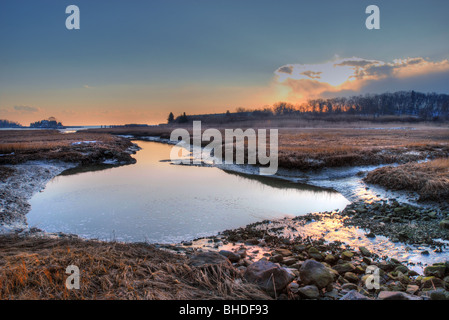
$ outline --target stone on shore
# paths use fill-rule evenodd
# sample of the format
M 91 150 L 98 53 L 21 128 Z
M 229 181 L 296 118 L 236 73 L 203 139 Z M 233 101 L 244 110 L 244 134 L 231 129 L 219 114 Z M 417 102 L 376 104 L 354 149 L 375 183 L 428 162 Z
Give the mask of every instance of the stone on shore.
M 362 246 L 360 248 L 359 246 L 360 253 L 361 251 L 362 256 L 368 257 L 371 256 L 371 253 L 366 247 Z
M 343 264 L 338 264 L 334 266 L 333 265 L 333 269 L 337 271 L 340 274 L 344 274 L 347 272 L 354 272 L 356 268 L 352 263 L 341 263 Z
M 341 296 L 340 300 L 372 300 L 370 299 L 357 291 L 358 290 L 352 290 L 350 291 L 342 297 Z
M 299 295 L 303 298 L 310 299 L 318 299 L 319 297 L 319 289 L 314 285 L 308 285 L 298 289 L 298 291 Z
M 397 291 L 381 291 L 378 296 L 378 299 L 381 300 L 422 300 L 422 298 L 408 294 L 403 292 Z
M 312 284 L 317 286 L 320 289 L 327 287 L 328 285 L 332 283 L 334 278 L 327 268 L 321 263 L 314 260 L 306 260 L 302 265 L 299 271 L 300 273 L 300 278 L 302 282 L 306 285 Z
M 439 278 L 443 278 L 445 274 L 446 268 L 447 267 L 443 264 L 437 264 L 439 265 L 434 265 L 426 267 L 424 270 L 424 275 L 427 276 L 434 276 Z
M 319 250 L 314 247 L 310 247 L 308 251 L 308 253 L 309 257 L 314 259 L 318 261 L 320 261 L 324 260 L 324 256 L 323 255 Z
M 445 229 L 449 229 L 449 220 L 441 220 L 439 224 L 440 228 Z
M 275 293 L 279 293 L 285 289 L 289 283 L 294 280 L 294 276 L 289 272 L 285 269 L 274 263 L 264 260 L 260 260 L 249 265 L 244 274 L 244 277 L 248 282 L 256 284 L 264 290 L 271 294 Z
M 229 260 L 224 256 L 218 253 L 214 252 L 202 252 L 198 254 L 191 257 L 190 260 L 189 264 L 192 266 L 199 267 L 203 267 L 209 265 L 219 265 L 223 264 L 227 265 L 231 265 Z
M 237 262 L 240 260 L 241 256 L 231 251 L 225 250 L 221 250 L 220 249 L 219 254 L 227 258 L 232 262 Z

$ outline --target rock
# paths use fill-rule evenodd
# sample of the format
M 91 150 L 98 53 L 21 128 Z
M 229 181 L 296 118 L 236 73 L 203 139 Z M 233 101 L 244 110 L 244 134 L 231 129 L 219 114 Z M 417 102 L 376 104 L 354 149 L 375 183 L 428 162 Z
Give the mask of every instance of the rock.
M 347 272 L 354 272 L 356 268 L 355 267 L 352 263 L 341 263 L 343 264 L 338 264 L 334 266 L 333 265 L 333 269 L 337 271 L 340 274 L 344 274 Z
M 407 285 L 406 292 L 407 293 L 412 295 L 416 293 L 419 289 L 419 286 L 415 285 Z
M 226 250 L 222 250 L 218 252 L 220 253 L 219 254 L 227 258 L 232 262 L 238 262 L 240 260 L 241 256 L 231 251 Z
M 392 291 L 397 292 L 402 291 L 406 291 L 406 287 L 399 281 L 396 281 L 391 283 L 386 287 L 388 287 L 388 291 Z
M 356 283 L 360 280 L 359 279 L 356 274 L 355 274 L 351 272 L 346 272 L 344 276 L 344 280 L 345 279 L 352 283 Z
M 370 232 L 364 235 L 368 238 L 374 238 L 377 236 L 372 232 Z
M 275 255 L 270 257 L 269 260 L 269 261 L 273 262 L 278 263 L 283 261 L 283 256 L 279 254 L 277 254 Z
M 403 272 L 398 272 L 398 274 L 397 279 L 403 284 L 408 285 L 410 282 L 410 278 L 402 273 Z
M 336 263 L 338 259 L 333 255 L 331 254 L 327 254 L 324 260 L 327 263 L 331 265 L 335 264 Z
M 357 266 L 355 270 L 353 271 L 357 274 L 365 274 L 366 272 L 366 267 L 362 266 L 358 265 L 360 266 Z
M 390 261 L 388 262 L 383 261 L 377 264 L 377 266 L 382 270 L 385 272 L 389 272 L 394 270 L 396 268 L 396 264 L 395 264 Z
M 427 276 L 434 276 L 439 278 L 443 278 L 445 274 L 446 268 L 447 267 L 443 264 L 439 265 L 435 265 L 429 266 L 424 269 L 424 275 Z
M 449 292 L 443 289 L 439 288 L 440 289 L 433 290 L 428 292 L 428 294 L 431 300 L 449 300 Z
M 342 289 L 348 291 L 354 290 L 358 290 L 358 286 L 356 284 L 352 283 L 346 283 L 342 285 Z
M 288 287 L 291 292 L 296 293 L 298 292 L 299 288 L 299 284 L 295 282 L 293 282 L 289 284 Z
M 250 245 L 257 245 L 259 244 L 259 240 L 254 238 L 253 239 L 249 239 L 245 240 L 245 244 Z
M 279 248 L 281 249 L 277 249 L 276 248 L 275 253 L 283 256 L 284 257 L 291 256 L 292 254 L 293 253 L 289 250 L 287 249 L 283 249 Z
M 366 257 L 363 257 L 362 260 L 365 264 L 369 266 L 370 265 L 372 264 L 372 260 Z
M 229 259 L 228 259 L 224 256 L 215 252 L 202 252 L 190 258 L 189 265 L 197 267 L 202 267 L 210 265 L 219 265 L 223 264 L 231 266 Z
M 440 221 L 439 226 L 441 227 L 439 228 L 445 229 L 449 229 L 449 220 L 445 219 L 447 220 L 444 220 Z
M 248 282 L 256 284 L 269 293 L 273 294 L 274 292 L 279 293 L 286 288 L 289 283 L 293 281 L 294 277 L 290 272 L 274 263 L 264 260 L 260 260 L 254 263 L 253 263 L 247 267 L 244 277 Z
M 445 282 L 442 280 L 438 278 L 432 277 L 428 278 L 424 278 L 422 282 L 422 286 L 421 289 L 430 289 L 441 288 L 445 288 Z
M 360 293 L 356 290 L 351 290 L 341 298 L 339 299 L 342 300 L 370 300 L 369 298 Z
M 319 297 L 319 289 L 314 285 L 308 285 L 298 289 L 298 293 L 299 293 L 301 297 L 308 299 L 318 299 Z
M 406 266 L 402 265 L 397 266 L 394 270 L 396 272 L 400 272 L 404 274 L 408 273 L 409 271 L 409 270 Z
M 381 300 L 422 300 L 420 297 L 414 296 L 411 295 L 403 292 L 395 291 L 381 291 L 378 296 L 378 299 Z
M 300 273 L 300 278 L 302 282 L 306 285 L 312 284 L 317 286 L 320 289 L 324 288 L 333 282 L 333 276 L 329 271 L 322 263 L 312 260 L 306 260 L 302 265 L 299 271 Z
M 337 290 L 335 289 L 330 290 L 332 291 L 328 291 L 324 293 L 324 296 L 329 299 L 333 300 L 337 300 L 339 299 L 339 295 Z
M 292 248 L 295 250 L 299 252 L 302 252 L 306 250 L 306 246 L 299 244 L 297 245 L 296 245 Z
M 310 249 L 309 247 L 308 253 L 309 257 L 314 259 L 318 261 L 322 261 L 324 258 L 322 254 L 315 247 L 311 247 Z
M 371 256 L 371 253 L 366 247 L 362 246 L 360 248 L 359 246 L 360 253 L 361 251 L 362 256 L 368 257 Z
M 288 257 L 284 259 L 283 259 L 282 263 L 288 266 L 291 266 L 295 264 L 298 260 L 294 257 Z
M 341 253 L 341 257 L 343 260 L 347 260 L 348 261 L 352 259 L 354 255 L 355 254 L 349 251 L 345 251 Z

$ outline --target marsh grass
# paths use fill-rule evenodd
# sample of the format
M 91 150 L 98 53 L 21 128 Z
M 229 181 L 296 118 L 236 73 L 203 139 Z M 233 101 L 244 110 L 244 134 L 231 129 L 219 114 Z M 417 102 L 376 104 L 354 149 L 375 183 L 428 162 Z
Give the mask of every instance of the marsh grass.
M 364 180 L 369 183 L 377 184 L 393 190 L 408 190 L 417 192 L 420 196 L 420 200 L 449 200 L 449 158 L 442 158 L 422 163 L 409 163 L 395 167 L 390 166 L 379 168 L 370 172 Z
M 191 266 L 187 257 L 160 250 L 146 244 L 125 244 L 114 242 L 103 242 L 74 239 L 23 238 L 16 236 L 0 236 L 0 299 L 155 299 L 159 300 L 172 299 L 180 300 L 191 299 L 270 299 L 267 295 L 253 285 L 245 283 L 240 274 L 231 264 L 211 265 L 200 267 Z M 77 265 L 80 270 L 80 290 L 66 289 L 65 282 L 68 276 L 65 272 L 68 265 Z
M 414 126 L 401 124 L 399 128 L 393 124 L 381 126 L 382 128 L 370 126 L 360 127 L 358 123 L 335 123 L 333 128 L 330 123 L 324 127 L 299 127 L 288 121 L 282 123 L 254 121 L 254 122 L 231 123 L 224 125 L 215 125 L 222 133 L 223 138 L 225 128 L 247 128 L 262 129 L 277 128 L 279 132 L 279 167 L 283 168 L 305 170 L 333 167 L 398 163 L 404 163 L 431 158 L 445 157 L 449 155 L 449 129 L 442 127 Z M 91 132 L 106 132 L 114 134 L 128 134 L 138 136 L 156 136 L 170 139 L 170 132 L 179 126 L 168 125 L 159 127 L 139 128 L 117 128 L 88 130 Z M 215 126 L 206 123 L 201 125 L 203 130 Z M 181 126 L 191 132 L 192 126 L 188 124 Z M 203 146 L 208 144 L 204 141 Z
M 65 134 L 55 130 L 10 130 L 6 131 L 0 131 L 0 164 L 15 164 L 24 162 L 30 160 L 59 160 L 69 162 L 94 163 L 98 160 L 104 157 L 104 153 L 109 150 L 110 152 L 122 153 L 122 157 L 127 157 L 123 153 L 132 143 L 126 139 L 103 133 L 89 133 L 83 132 L 69 133 Z M 95 141 L 95 143 L 83 144 L 73 144 L 85 141 Z

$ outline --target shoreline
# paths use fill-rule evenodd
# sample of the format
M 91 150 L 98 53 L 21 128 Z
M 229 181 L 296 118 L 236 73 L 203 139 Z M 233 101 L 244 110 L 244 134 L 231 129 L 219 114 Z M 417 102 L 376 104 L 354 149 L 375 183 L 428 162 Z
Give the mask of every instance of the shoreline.
M 305 225 L 329 218 L 333 221 L 340 221 L 342 226 L 353 225 L 360 226 L 374 210 L 379 210 L 377 201 L 372 203 L 373 207 L 357 208 L 359 204 L 352 202 L 341 212 L 311 213 L 305 216 L 269 221 L 263 221 L 232 230 L 226 230 L 216 235 L 173 245 L 157 244 L 146 244 L 165 251 L 171 251 L 184 254 L 188 259 L 195 260 L 197 255 L 219 252 L 222 257 L 226 257 L 226 262 L 231 264 L 230 270 L 237 273 L 237 278 L 249 281 L 246 276 L 251 265 L 261 259 L 275 265 L 268 265 L 278 269 L 289 281 L 281 291 L 271 292 L 269 287 L 263 290 L 273 298 L 302 299 L 340 299 L 359 298 L 380 299 L 380 292 L 393 292 L 405 299 L 431 299 L 432 290 L 427 290 L 429 285 L 428 272 L 420 266 L 423 275 L 413 269 L 416 264 L 405 259 L 400 260 L 383 257 L 380 254 L 366 248 L 362 249 L 336 241 L 330 242 L 318 234 L 314 237 L 294 232 L 285 237 L 284 230 L 293 231 L 297 223 Z M 65 170 L 76 167 L 75 163 L 37 161 L 5 166 L 13 168 L 12 180 L 31 168 L 31 173 L 15 180 L 10 186 L 16 189 L 17 194 L 11 194 L 12 204 L 21 197 L 19 208 L 24 212 L 28 212 L 27 201 L 34 192 L 42 191 L 48 181 Z M 107 246 L 117 243 L 84 239 L 77 236 L 60 233 L 47 233 L 37 229 L 25 229 L 16 224 L 16 230 L 5 237 L 28 239 L 53 240 L 56 246 L 67 241 L 80 241 L 85 244 L 96 243 Z M 301 279 L 300 272 L 302 265 L 309 260 L 317 261 L 327 268 L 332 276 L 327 288 L 314 284 L 306 283 Z M 383 270 L 384 285 L 381 290 L 371 292 L 364 287 L 363 277 L 368 265 L 375 265 Z M 446 270 L 449 274 L 449 267 L 442 261 L 436 267 L 443 263 L 445 270 L 438 278 L 441 289 L 448 289 L 446 278 Z M 389 215 L 389 208 L 384 215 L 380 215 L 383 223 L 387 222 L 393 225 L 404 222 L 394 221 L 395 215 Z M 442 217 L 441 211 L 430 216 L 430 228 L 435 228 L 435 222 Z M 26 182 L 34 176 L 41 176 L 30 186 Z M 125 152 L 136 152 L 137 145 L 133 146 Z M 380 220 L 364 226 L 373 228 Z M 133 247 L 134 243 L 122 243 L 126 247 Z M 398 203 L 392 210 L 405 207 Z M 341 272 L 335 269 L 343 266 L 347 269 Z M 407 208 L 396 211 L 409 211 L 413 209 Z M 442 292 L 433 293 L 441 298 Z M 26 214 L 18 214 L 24 220 Z M 445 250 L 446 244 L 439 246 Z M 6 182 L 2 181 L 2 189 Z
M 369 230 L 394 242 L 407 241 L 411 244 L 444 247 L 449 239 L 449 234 L 444 232 L 431 232 L 432 230 L 441 231 L 438 224 L 440 220 L 449 218 L 449 209 L 445 210 L 438 208 L 436 203 L 419 204 L 415 201 L 410 201 L 410 193 L 407 197 L 397 191 L 389 191 L 379 187 L 374 187 L 376 195 L 368 188 L 363 188 L 363 176 L 359 174 L 361 167 L 336 168 L 329 168 L 317 173 L 313 172 L 299 172 L 302 176 L 298 178 L 298 172 L 281 169 L 282 173 L 270 178 L 302 183 L 321 188 L 334 190 L 344 195 L 350 202 L 343 212 L 345 216 L 344 225 L 356 227 L 360 230 Z M 80 164 L 57 161 L 30 161 L 23 164 L 4 166 L 16 169 L 16 174 L 12 174 L 12 180 L 9 184 L 4 181 L 0 181 L 5 196 L 2 205 L 2 212 L 6 211 L 10 215 L 1 215 L 0 233 L 11 232 L 29 232 L 30 229 L 34 229 L 34 233 L 41 230 L 26 225 L 26 215 L 29 210 L 28 200 L 37 192 L 41 192 L 51 179 L 67 170 L 77 170 L 86 167 Z M 370 214 L 377 215 L 375 211 L 383 206 L 388 206 L 387 202 L 391 202 L 395 208 L 406 208 L 417 211 L 418 219 L 413 220 L 414 225 L 410 228 L 408 221 L 403 221 L 398 217 L 391 219 L 392 212 L 387 216 L 378 215 L 375 220 L 370 219 Z M 244 165 L 223 165 L 205 164 L 222 170 L 252 175 L 257 171 L 254 166 Z M 158 137 L 149 137 L 119 136 L 127 139 L 157 142 L 167 144 L 175 144 L 172 141 Z M 105 160 L 99 163 L 112 166 L 128 164 L 113 158 Z M 136 153 L 141 147 L 134 143 L 124 151 L 128 154 Z M 336 212 L 326 212 L 322 213 L 312 212 L 305 215 L 292 218 L 294 220 L 303 217 L 325 214 L 332 214 Z M 358 198 L 348 197 L 348 189 L 352 194 L 357 193 Z M 412 234 L 398 239 L 397 233 Z M 354 181 L 360 186 L 354 192 Z M 369 171 L 365 169 L 365 173 L 381 166 L 372 166 Z M 420 230 L 419 226 L 425 224 L 424 233 Z M 349 210 L 355 207 L 364 207 L 360 210 Z M 425 217 L 420 217 L 420 209 Z M 433 217 L 428 217 L 427 213 L 432 213 Z M 193 241 L 187 239 L 179 243 Z M 31 184 L 26 184 L 30 180 L 35 181 Z M 430 207 L 433 211 L 425 211 Z M 345 182 L 338 182 L 339 178 Z M 17 206 L 11 210 L 10 206 Z M 383 196 L 378 193 L 384 192 Z M 43 235 L 48 234 L 41 231 Z

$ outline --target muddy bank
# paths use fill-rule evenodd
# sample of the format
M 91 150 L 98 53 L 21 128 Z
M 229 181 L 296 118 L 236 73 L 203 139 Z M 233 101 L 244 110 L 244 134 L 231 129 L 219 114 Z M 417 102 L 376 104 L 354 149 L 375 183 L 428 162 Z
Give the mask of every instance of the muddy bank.
M 36 192 L 42 191 L 50 180 L 65 170 L 77 166 L 73 163 L 36 161 L 29 161 L 29 162 L 12 166 L 3 166 L 1 170 L 9 170 L 10 174 L 0 181 L 0 197 L 1 201 L 0 214 L 0 232 L 11 231 L 26 228 L 26 215 L 30 209 L 28 201 Z
M 295 233 L 297 226 L 320 221 L 317 213 L 284 221 L 265 221 L 237 229 L 225 231 L 215 236 L 175 245 L 164 245 L 137 243 L 131 244 L 85 240 L 74 236 L 59 234 L 45 234 L 37 231 L 5 236 L 0 236 L 0 264 L 9 266 L 0 270 L 0 298 L 5 299 L 222 299 L 337 300 L 449 300 L 449 262 L 444 260 L 422 268 L 420 272 L 416 271 L 413 263 L 405 259 L 386 257 L 366 246 L 349 246 L 340 241 L 327 241 L 322 237 Z M 65 267 L 73 264 L 79 266 L 82 276 L 80 290 L 65 290 Z M 320 214 L 325 221 L 326 216 L 339 214 L 333 212 Z
M 101 165 L 115 166 L 129 164 L 136 161 L 131 155 L 140 150 L 138 146 L 126 139 L 117 137 L 103 141 L 94 140 L 90 141 L 83 140 L 79 141 L 80 138 L 92 137 L 72 134 L 72 136 L 53 132 L 41 133 L 43 139 L 57 139 L 48 146 L 40 149 L 38 141 L 33 140 L 28 132 L 22 132 L 13 139 L 27 139 L 28 143 L 15 146 L 15 151 L 0 157 L 0 232 L 8 232 L 27 228 L 26 215 L 30 209 L 28 201 L 36 192 L 41 192 L 49 181 L 56 176 L 76 167 L 83 168 L 83 166 L 96 164 Z M 3 148 L 7 147 L 9 143 L 2 143 Z M 3 141 L 8 139 L 8 135 L 2 137 Z M 73 141 L 75 136 L 77 140 Z
M 274 298 L 279 299 L 360 300 L 449 300 L 449 263 L 446 255 L 437 250 L 430 254 L 439 255 L 440 262 L 431 263 L 427 266 L 408 257 L 393 254 L 382 250 L 385 240 L 379 242 L 359 241 L 359 245 L 351 246 L 344 242 L 350 237 L 357 237 L 357 233 L 352 234 L 347 230 L 337 230 L 346 228 L 344 222 L 339 225 L 333 224 L 338 219 L 345 220 L 344 213 L 328 212 L 274 221 L 264 221 L 241 228 L 222 232 L 218 236 L 199 239 L 179 245 L 163 245 L 157 246 L 163 249 L 184 254 L 193 259 L 200 253 L 217 252 L 226 257 L 241 274 L 247 282 L 256 284 Z M 378 274 L 377 285 L 373 285 L 373 273 Z M 418 260 L 425 260 L 423 256 L 430 253 L 418 253 Z M 405 245 L 404 253 L 411 248 Z M 327 235 L 329 231 L 336 232 L 332 235 Z M 315 224 L 312 228 L 312 232 L 309 224 Z M 329 227 L 338 227 L 330 231 Z M 277 279 L 273 283 L 272 276 Z M 323 222 L 324 226 L 318 226 Z

